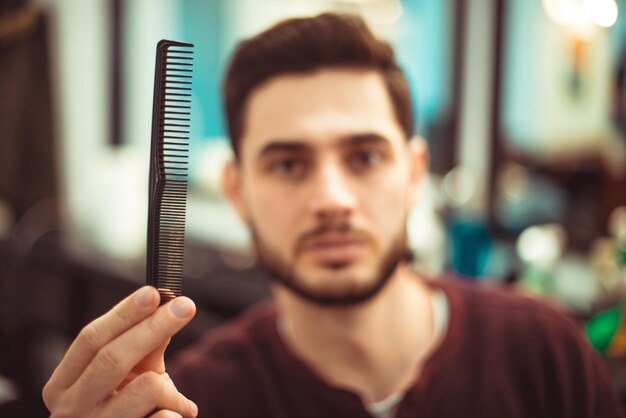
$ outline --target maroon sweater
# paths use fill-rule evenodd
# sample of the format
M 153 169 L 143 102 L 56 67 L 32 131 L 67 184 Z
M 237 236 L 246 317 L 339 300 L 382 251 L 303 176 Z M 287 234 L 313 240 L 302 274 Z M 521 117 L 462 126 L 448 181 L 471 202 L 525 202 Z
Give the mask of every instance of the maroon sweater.
M 427 361 L 420 376 L 404 397 L 397 412 L 397 418 L 484 418 L 559 417 L 616 418 L 623 416 L 612 385 L 603 366 L 594 356 L 576 324 L 562 314 L 538 301 L 510 292 L 486 290 L 463 284 L 447 282 L 433 282 L 433 286 L 442 289 L 447 296 L 450 308 L 447 332 L 440 346 Z M 285 346 L 276 330 L 276 311 L 269 303 L 254 308 L 238 319 L 210 333 L 206 338 L 176 357 L 168 370 L 179 390 L 198 404 L 201 418 L 256 418 L 355 417 L 371 418 L 357 395 L 344 389 L 329 386 Z

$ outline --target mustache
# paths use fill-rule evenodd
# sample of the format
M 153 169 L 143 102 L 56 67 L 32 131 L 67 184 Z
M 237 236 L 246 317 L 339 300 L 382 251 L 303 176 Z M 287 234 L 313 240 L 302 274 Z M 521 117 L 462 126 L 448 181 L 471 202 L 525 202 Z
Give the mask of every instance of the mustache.
M 318 226 L 313 229 L 302 234 L 297 242 L 296 248 L 300 249 L 307 245 L 309 242 L 322 237 L 328 234 L 337 234 L 349 238 L 371 241 L 371 236 L 366 232 L 358 228 L 355 228 L 348 223 L 343 223 L 339 224 L 323 224 Z

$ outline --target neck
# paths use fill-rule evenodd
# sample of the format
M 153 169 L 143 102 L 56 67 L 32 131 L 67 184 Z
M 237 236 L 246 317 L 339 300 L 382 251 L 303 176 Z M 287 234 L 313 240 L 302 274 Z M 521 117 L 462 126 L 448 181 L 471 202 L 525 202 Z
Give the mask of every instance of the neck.
M 282 287 L 275 287 L 275 294 L 280 313 L 279 320 L 280 331 L 288 347 L 329 383 L 352 390 L 359 394 L 366 404 L 381 400 L 393 394 L 407 389 L 417 378 L 421 365 L 433 346 L 433 328 L 429 289 L 406 267 L 399 267 L 385 287 L 370 300 L 352 307 L 324 307 L 307 302 Z

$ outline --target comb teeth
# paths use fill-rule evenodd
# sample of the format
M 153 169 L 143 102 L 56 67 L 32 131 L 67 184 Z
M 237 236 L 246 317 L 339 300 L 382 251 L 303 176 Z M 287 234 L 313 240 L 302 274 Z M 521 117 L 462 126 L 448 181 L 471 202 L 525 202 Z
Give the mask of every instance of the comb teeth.
M 191 76 L 193 57 L 192 45 L 170 41 L 160 41 L 157 47 L 157 60 L 155 76 L 155 92 L 153 114 L 153 131 L 151 155 L 149 234 L 148 232 L 148 283 L 156 287 L 161 294 L 162 304 L 182 294 L 182 284 L 186 203 L 188 179 L 188 161 L 191 106 Z

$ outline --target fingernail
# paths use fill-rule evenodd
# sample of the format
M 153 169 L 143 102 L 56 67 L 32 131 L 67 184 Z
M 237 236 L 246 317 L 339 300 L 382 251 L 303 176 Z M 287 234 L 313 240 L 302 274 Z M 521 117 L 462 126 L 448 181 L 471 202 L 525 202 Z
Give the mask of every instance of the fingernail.
M 198 408 L 196 404 L 193 401 L 189 400 L 189 402 L 191 410 L 193 416 L 196 417 L 198 413 Z
M 187 318 L 193 309 L 193 305 L 189 299 L 185 298 L 180 298 L 180 297 L 173 300 L 170 305 L 170 311 L 177 317 L 181 319 Z
M 149 307 L 152 303 L 154 299 L 154 292 L 151 287 L 145 286 L 147 287 L 142 288 L 135 297 L 134 300 L 137 306 L 142 307 L 140 308 L 145 308 Z

